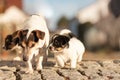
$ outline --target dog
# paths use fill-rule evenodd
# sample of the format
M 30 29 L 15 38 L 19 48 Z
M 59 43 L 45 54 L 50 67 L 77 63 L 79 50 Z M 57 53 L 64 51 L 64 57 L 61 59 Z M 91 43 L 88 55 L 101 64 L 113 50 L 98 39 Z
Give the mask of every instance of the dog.
M 59 66 L 63 68 L 68 61 L 70 62 L 70 68 L 74 68 L 72 69 L 76 68 L 77 62 L 80 62 L 82 59 L 82 57 L 85 51 L 85 48 L 82 42 L 75 37 L 73 33 L 69 30 L 67 29 L 65 29 L 61 30 L 59 34 L 57 34 L 53 35 L 48 47 L 48 48 L 52 54 L 53 52 L 56 60 L 56 64 L 55 65 L 56 67 Z
M 49 44 L 49 30 L 48 30 L 46 22 L 44 17 L 40 15 L 33 15 L 31 16 L 25 21 L 24 26 L 23 24 L 25 31 L 27 28 L 28 32 L 25 38 L 23 38 L 22 42 L 20 43 L 22 44 L 20 44 L 23 49 L 23 60 L 27 62 L 28 64 L 28 69 L 27 73 L 33 73 L 33 69 L 31 61 L 32 60 L 34 55 L 37 57 L 35 58 L 38 58 L 37 68 L 35 69 L 40 70 L 44 67 L 42 66 L 43 58 L 44 54 L 46 56 L 48 55 L 48 51 L 47 48 Z
M 5 37 L 5 41 L 3 42 L 5 42 L 3 46 L 3 49 L 11 51 L 13 51 L 17 52 L 17 57 L 13 59 L 15 60 L 19 60 L 17 59 L 21 60 L 21 57 L 19 57 L 23 55 L 21 55 L 22 53 L 22 47 L 20 45 L 21 41 L 22 43 L 23 37 L 27 35 L 28 30 L 18 30 L 16 31 L 11 34 L 10 34 Z

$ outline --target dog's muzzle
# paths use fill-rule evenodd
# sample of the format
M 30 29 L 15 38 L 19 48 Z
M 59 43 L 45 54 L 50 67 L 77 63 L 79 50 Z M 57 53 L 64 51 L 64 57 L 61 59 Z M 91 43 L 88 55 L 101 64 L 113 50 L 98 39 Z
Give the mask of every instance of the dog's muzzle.
M 4 45 L 1 47 L 6 50 L 7 50 L 11 49 L 9 48 Z
M 54 47 L 50 46 L 49 45 L 49 50 L 52 51 L 54 50 Z

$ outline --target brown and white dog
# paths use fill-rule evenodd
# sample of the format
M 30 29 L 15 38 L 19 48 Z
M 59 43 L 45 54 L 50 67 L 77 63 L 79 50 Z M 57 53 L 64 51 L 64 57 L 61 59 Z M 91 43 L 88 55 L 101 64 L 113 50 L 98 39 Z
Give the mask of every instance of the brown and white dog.
M 11 50 L 15 49 L 19 46 L 21 46 L 19 44 L 21 41 L 24 35 L 25 36 L 26 36 L 28 31 L 29 30 L 20 30 L 16 31 L 12 34 L 7 35 L 5 39 L 5 44 L 3 45 L 3 49 L 7 50 Z
M 47 27 L 46 22 L 43 16 L 37 15 L 33 15 L 31 16 L 25 21 L 24 26 L 24 30 L 28 30 L 28 32 L 26 36 L 22 41 L 21 44 L 20 44 L 23 49 L 23 60 L 26 61 L 27 61 L 28 65 L 28 73 L 33 73 L 33 70 L 31 60 L 32 60 L 34 55 L 37 56 L 38 59 L 37 70 L 41 70 L 43 68 L 42 65 L 43 60 L 43 56 L 48 54 L 48 52 L 47 48 L 49 44 L 49 32 Z
M 55 34 L 52 38 L 49 45 L 48 49 L 53 53 L 54 53 L 55 58 L 56 60 L 56 64 L 55 66 L 65 67 L 65 62 L 66 64 L 69 60 L 71 66 L 69 67 L 72 68 L 76 68 L 77 62 L 80 62 L 82 59 L 83 54 L 85 50 L 85 48 L 82 42 L 75 37 L 71 32 L 71 31 L 67 29 L 63 29 L 59 34 Z
M 20 44 L 25 36 L 27 35 L 28 30 L 19 30 L 14 32 L 13 33 L 6 36 L 4 46 L 3 44 L 3 49 L 12 51 L 15 50 L 16 51 L 18 56 L 15 58 L 14 59 L 15 61 L 17 57 L 17 61 L 18 59 L 21 60 L 22 52 L 22 46 L 21 48 Z

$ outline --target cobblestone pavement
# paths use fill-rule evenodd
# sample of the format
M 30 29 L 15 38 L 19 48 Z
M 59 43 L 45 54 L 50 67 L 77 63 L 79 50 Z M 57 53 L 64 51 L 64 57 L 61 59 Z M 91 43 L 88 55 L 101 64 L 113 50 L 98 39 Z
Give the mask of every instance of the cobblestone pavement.
M 40 71 L 36 71 L 36 69 L 33 74 L 27 74 L 25 73 L 26 69 L 25 63 L 21 61 L 0 61 L 0 80 L 120 80 L 120 60 L 112 60 L 96 61 L 89 61 L 91 60 L 87 61 L 87 60 L 85 61 L 81 61 L 83 62 L 79 63 L 76 69 L 69 69 L 69 64 L 67 64 L 66 68 L 60 69 L 61 68 L 57 68 L 51 67 L 55 64 L 54 63 L 53 61 L 48 61 L 46 65 L 45 63 L 44 69 Z

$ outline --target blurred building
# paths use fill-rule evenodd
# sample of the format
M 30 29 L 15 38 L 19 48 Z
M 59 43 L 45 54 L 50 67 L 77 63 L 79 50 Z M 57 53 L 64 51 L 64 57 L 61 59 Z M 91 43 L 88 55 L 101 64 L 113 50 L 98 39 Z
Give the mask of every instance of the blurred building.
M 2 49 L 2 47 L 4 43 L 5 37 L 9 34 L 11 34 L 18 29 L 20 29 L 23 27 L 21 26 L 20 26 L 24 21 L 27 17 L 27 16 L 22 10 L 22 0 L 0 0 L 0 55 L 3 54 L 3 55 L 7 53 L 10 53 L 10 51 L 6 51 Z
M 21 9 L 22 9 L 22 0 L 0 0 L 0 13 L 2 13 L 8 8 L 12 6 L 15 6 Z
M 85 42 L 86 47 L 89 47 L 89 49 L 103 48 L 107 46 L 108 47 L 113 50 L 120 50 L 120 16 L 119 18 L 120 12 L 120 0 L 97 0 L 96 2 L 86 7 L 79 11 L 76 17 L 78 19 L 79 23 L 78 22 L 76 27 L 75 23 L 76 25 L 76 21 L 75 20 L 70 23 L 72 25 L 71 28 L 73 32 L 78 32 L 78 35 L 81 40 Z M 93 25 L 89 25 L 88 23 L 92 24 Z M 77 31 L 74 30 L 79 30 Z
M 80 22 L 82 23 L 89 22 L 94 23 L 98 22 L 101 18 L 104 18 L 108 16 L 109 14 L 108 6 L 110 1 L 111 0 L 97 0 L 97 1 L 89 6 L 86 7 L 79 11 L 77 16 Z
M 109 8 L 111 13 L 116 17 L 119 17 L 120 13 L 120 0 L 111 0 L 109 4 Z

